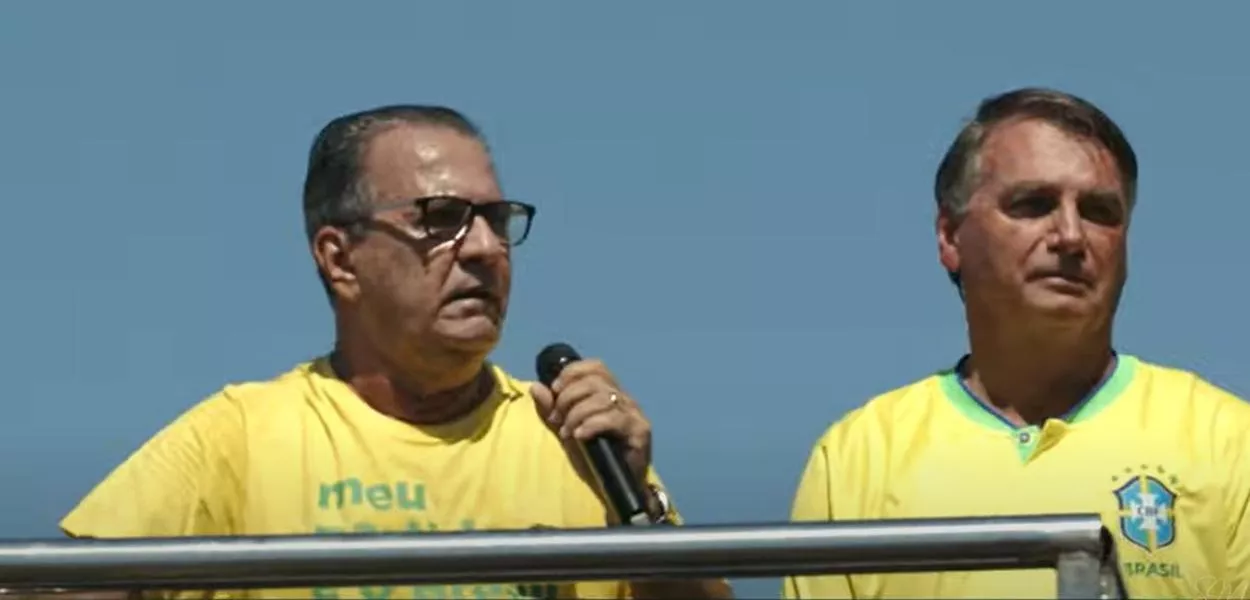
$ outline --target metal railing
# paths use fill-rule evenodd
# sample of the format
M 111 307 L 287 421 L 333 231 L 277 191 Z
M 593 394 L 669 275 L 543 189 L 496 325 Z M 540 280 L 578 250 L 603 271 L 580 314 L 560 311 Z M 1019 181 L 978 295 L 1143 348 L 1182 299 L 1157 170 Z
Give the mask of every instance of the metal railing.
M 24 590 L 147 589 L 242 589 L 401 584 L 434 584 L 657 579 L 715 576 L 723 577 L 1056 568 L 1058 598 L 1123 598 L 1113 545 L 1097 514 L 1015 517 L 872 521 L 744 526 L 699 526 L 491 532 L 101 540 L 60 540 L 0 543 L 0 588 Z

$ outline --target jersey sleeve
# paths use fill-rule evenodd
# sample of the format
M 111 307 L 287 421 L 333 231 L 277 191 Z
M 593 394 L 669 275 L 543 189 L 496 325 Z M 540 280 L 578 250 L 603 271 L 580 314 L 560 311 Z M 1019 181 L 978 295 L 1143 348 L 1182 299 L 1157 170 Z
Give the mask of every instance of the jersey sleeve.
M 813 450 L 808 460 L 793 500 L 791 520 L 797 522 L 830 521 L 835 518 L 830 484 L 832 463 L 829 456 L 829 448 L 821 442 Z M 790 576 L 783 580 L 782 597 L 789 600 L 812 599 L 854 598 L 847 575 L 814 575 L 810 576 Z
M 1228 513 L 1231 519 L 1228 546 L 1227 573 L 1226 577 L 1236 589 L 1250 589 L 1250 465 L 1250 434 L 1242 433 L 1238 438 L 1228 465 L 1234 470 L 1230 475 L 1230 502 Z
M 196 405 L 150 439 L 98 484 L 60 523 L 62 530 L 72 537 L 109 538 L 230 535 L 238 531 L 237 517 L 242 500 L 241 470 L 245 453 L 243 418 L 238 405 L 223 391 Z

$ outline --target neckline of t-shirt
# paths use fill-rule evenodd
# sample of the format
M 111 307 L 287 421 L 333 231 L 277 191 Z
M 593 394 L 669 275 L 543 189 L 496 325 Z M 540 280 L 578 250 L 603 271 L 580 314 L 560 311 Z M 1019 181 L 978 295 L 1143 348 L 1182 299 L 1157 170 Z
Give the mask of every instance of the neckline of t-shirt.
M 451 422 L 432 425 L 416 425 L 385 414 L 372 407 L 335 373 L 328 358 L 324 356 L 314 361 L 311 371 L 314 387 L 350 420 L 367 423 L 369 427 L 376 428 L 393 437 L 407 442 L 428 445 L 448 445 L 480 437 L 490 426 L 498 409 L 505 401 L 514 399 L 523 394 L 511 377 L 493 362 L 487 364 L 495 384 L 494 388 L 489 397 L 467 414 Z
M 1083 424 L 1101 413 L 1123 395 L 1128 386 L 1134 381 L 1139 365 L 1138 357 L 1113 351 L 1113 367 L 1082 401 L 1073 406 L 1065 415 L 1056 419 L 1070 426 Z M 962 379 L 961 373 L 968 356 L 964 355 L 956 363 L 954 367 L 939 374 L 939 385 L 945 398 L 966 418 L 990 430 L 1011 433 L 1032 429 L 1032 426 L 1018 426 L 1004 418 L 1000 413 L 973 393 Z

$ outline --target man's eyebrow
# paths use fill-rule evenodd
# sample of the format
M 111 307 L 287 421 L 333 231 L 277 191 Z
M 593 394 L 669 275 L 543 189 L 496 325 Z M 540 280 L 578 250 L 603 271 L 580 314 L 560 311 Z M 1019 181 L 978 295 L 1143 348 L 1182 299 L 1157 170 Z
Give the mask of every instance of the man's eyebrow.
M 1008 197 L 1018 196 L 1027 193 L 1043 192 L 1048 193 L 1058 193 L 1062 187 L 1052 182 L 1037 180 L 1027 180 L 1014 183 L 1003 190 L 1002 195 Z M 1123 200 L 1123 192 L 1117 188 L 1094 188 L 1082 191 L 1077 195 L 1081 198 L 1102 201 L 1114 201 L 1118 202 Z
M 1115 189 L 1091 189 L 1081 193 L 1079 198 L 1105 203 L 1110 203 L 1119 204 L 1123 203 L 1125 199 L 1123 193 Z
M 1001 195 L 1008 197 L 1013 197 L 1028 193 L 1045 192 L 1053 194 L 1059 191 L 1061 187 L 1051 182 L 1036 180 L 1028 180 L 1014 183 L 1004 189 Z

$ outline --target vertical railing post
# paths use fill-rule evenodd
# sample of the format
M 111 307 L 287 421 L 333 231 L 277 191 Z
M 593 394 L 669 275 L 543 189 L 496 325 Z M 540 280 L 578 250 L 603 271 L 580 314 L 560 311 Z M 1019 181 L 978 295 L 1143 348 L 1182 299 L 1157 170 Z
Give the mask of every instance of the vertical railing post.
M 1057 596 L 1059 600 L 1090 600 L 1102 598 L 1102 564 L 1097 556 L 1087 551 L 1073 551 L 1060 554 L 1056 565 L 1057 587 Z
M 1103 592 L 1102 598 L 1118 600 L 1129 600 L 1120 568 L 1117 546 L 1111 533 L 1104 527 L 1102 531 L 1102 539 L 1104 550 L 1101 566 L 1101 584 Z
M 1126 600 L 1113 552 L 1110 560 L 1102 559 L 1088 551 L 1074 551 L 1060 554 L 1056 567 L 1058 598 L 1062 600 Z

